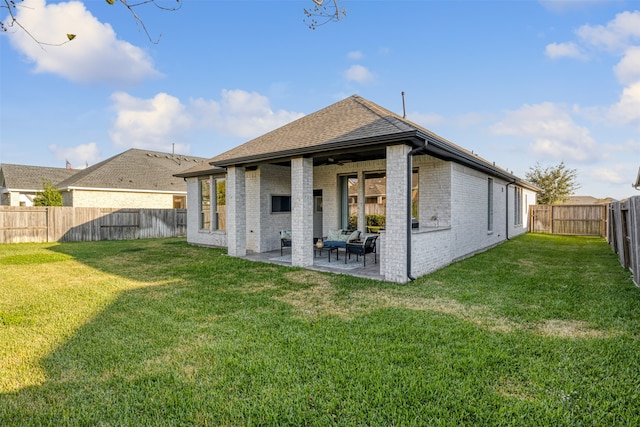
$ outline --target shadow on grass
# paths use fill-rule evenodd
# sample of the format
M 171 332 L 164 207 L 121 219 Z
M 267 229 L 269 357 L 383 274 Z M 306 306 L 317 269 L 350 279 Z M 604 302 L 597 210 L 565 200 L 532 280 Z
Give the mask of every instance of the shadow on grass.
M 501 279 L 506 303 L 497 301 L 498 290 L 488 281 L 498 273 L 490 269 L 485 276 L 470 273 L 501 258 L 503 254 L 487 253 L 400 289 L 388 284 L 250 262 L 225 256 L 223 251 L 191 247 L 177 240 L 146 242 L 102 242 L 96 245 L 73 244 L 57 246 L 53 249 L 106 273 L 151 285 L 123 291 L 108 306 L 41 362 L 48 378 L 44 384 L 0 395 L 0 425 L 499 425 L 607 425 L 632 424 L 639 419 L 637 361 L 639 354 L 637 320 L 620 334 L 604 338 L 572 339 L 544 336 L 523 329 L 501 332 L 444 311 L 406 307 L 407 301 L 441 297 L 472 305 L 496 303 L 495 311 L 517 321 L 527 312 L 523 307 L 508 315 L 505 308 L 521 297 L 519 286 L 530 286 L 531 272 L 523 271 L 520 278 Z M 405 306 L 388 304 L 375 299 L 363 302 L 363 291 L 406 299 Z M 541 290 L 537 304 L 550 295 L 569 300 L 575 290 Z M 358 306 L 347 316 L 317 309 L 334 306 L 346 311 Z M 631 309 L 624 313 L 628 323 L 640 312 Z M 293 304 L 295 295 L 306 298 L 302 306 Z M 521 307 L 534 304 L 532 300 L 521 300 Z M 623 289 L 617 277 L 611 286 Z M 508 262 L 521 263 L 513 256 Z

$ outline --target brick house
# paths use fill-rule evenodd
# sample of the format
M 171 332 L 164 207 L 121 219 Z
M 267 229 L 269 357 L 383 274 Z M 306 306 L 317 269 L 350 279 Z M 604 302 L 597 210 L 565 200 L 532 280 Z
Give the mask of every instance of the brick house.
M 173 175 L 205 162 L 205 158 L 138 149 L 130 149 L 80 171 L 57 184 L 63 196 L 63 206 L 111 208 L 140 208 L 159 209 L 186 208 L 187 189 L 183 180 Z
M 38 192 L 41 192 L 43 188 L 43 179 L 51 182 L 54 186 L 78 172 L 72 169 L 10 164 L 2 164 L 0 167 L 0 205 L 9 206 L 33 206 L 33 202 Z
M 84 169 L 56 168 L 35 166 L 4 164 L 0 165 L 0 204 L 12 206 L 32 206 L 36 193 L 41 192 L 43 187 L 43 179 L 49 180 L 62 193 L 64 206 L 77 207 L 168 209 L 175 208 L 186 208 L 187 189 L 184 180 L 173 175 L 194 166 L 203 164 L 209 167 L 205 158 L 138 149 L 130 149 Z
M 355 200 L 357 216 L 355 226 L 364 233 L 366 229 L 366 201 L 384 193 L 386 224 L 379 237 L 380 257 L 380 275 L 387 281 L 403 283 L 528 231 L 528 206 L 536 203 L 536 187 L 465 149 L 361 97 L 354 95 L 266 134 L 210 159 L 210 167 L 197 167 L 177 175 L 186 179 L 189 197 L 188 214 L 188 241 L 195 244 L 227 247 L 229 255 L 241 257 L 249 252 L 261 253 L 280 249 L 279 230 L 292 230 L 291 265 L 309 268 L 314 263 L 313 238 L 326 236 L 328 231 L 349 227 L 349 200 Z M 219 222 L 221 208 L 226 214 L 224 224 Z M 355 185 L 358 197 L 348 197 Z

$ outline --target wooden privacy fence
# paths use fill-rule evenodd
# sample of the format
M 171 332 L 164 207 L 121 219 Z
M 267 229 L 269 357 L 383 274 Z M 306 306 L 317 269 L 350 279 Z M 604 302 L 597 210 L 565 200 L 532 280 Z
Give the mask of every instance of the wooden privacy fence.
M 612 249 L 618 256 L 621 264 L 632 271 L 634 283 L 640 287 L 640 196 L 636 196 L 625 200 L 609 204 L 609 226 L 608 241 Z
M 109 240 L 121 240 L 185 236 L 187 219 L 186 209 L 120 209 L 61 207 L 14 207 L 0 206 L 0 243 L 43 242 L 51 242 L 56 241 L 69 242 Z
M 532 205 L 530 208 L 530 214 L 529 231 L 533 233 L 540 233 L 570 235 L 597 236 L 605 237 L 607 232 L 607 205 Z

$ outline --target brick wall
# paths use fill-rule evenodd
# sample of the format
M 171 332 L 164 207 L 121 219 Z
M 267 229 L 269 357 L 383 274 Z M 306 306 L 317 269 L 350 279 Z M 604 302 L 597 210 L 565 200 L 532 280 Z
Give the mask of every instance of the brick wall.
M 232 167 L 227 168 L 226 200 L 227 204 L 227 238 L 228 254 L 232 256 L 245 256 L 247 248 L 246 244 L 247 240 L 246 201 L 246 190 L 245 167 Z
M 407 215 L 409 204 L 407 193 L 409 183 L 407 173 L 410 162 L 407 155 L 411 149 L 405 145 L 387 146 L 386 184 L 387 202 L 386 231 L 381 255 L 385 258 L 384 265 L 384 270 L 379 272 L 389 281 L 403 283 L 408 282 L 407 269 L 407 241 L 408 237 L 407 222 Z
M 188 242 L 196 245 L 220 247 L 227 248 L 227 235 L 225 230 L 200 230 L 199 180 L 196 176 L 195 178 L 187 178 L 187 238 Z
M 413 160 L 413 166 L 418 168 L 419 174 L 419 219 L 420 227 L 449 227 L 451 224 L 451 187 L 452 163 L 428 156 L 415 156 Z
M 292 160 L 291 165 L 292 214 L 291 215 L 293 220 L 291 225 L 292 235 L 292 265 L 303 267 L 313 265 L 313 250 L 312 246 L 313 240 L 313 159 L 300 157 Z
M 514 237 L 527 231 L 528 217 L 528 205 L 536 203 L 535 193 L 524 189 L 522 200 L 523 220 L 521 225 L 514 225 L 514 186 L 493 177 L 493 230 L 489 231 L 487 226 L 488 216 L 488 176 L 470 168 L 424 155 L 412 157 L 412 167 L 419 170 L 419 215 L 420 229 L 412 229 L 412 261 L 411 274 L 416 277 L 426 274 L 451 262 L 489 248 L 505 240 L 507 223 L 509 227 L 508 237 Z M 339 195 L 339 175 L 357 175 L 362 182 L 365 172 L 387 171 L 387 229 L 379 242 L 381 249 L 381 272 L 389 281 L 406 282 L 406 247 L 407 177 L 405 171 L 407 146 L 390 147 L 388 161 L 380 160 L 340 165 L 327 165 L 313 168 L 313 181 L 303 183 L 304 175 L 293 179 L 294 184 L 298 183 L 308 190 L 323 190 L 323 216 L 322 232 L 325 236 L 329 230 L 340 228 Z M 294 228 L 291 213 L 271 213 L 271 195 L 303 195 L 292 187 L 292 168 L 272 165 L 262 165 L 255 171 L 248 171 L 245 175 L 246 198 L 242 215 L 246 220 L 246 241 L 248 250 L 263 252 L 280 248 L 278 230 Z M 198 186 L 196 178 L 188 180 L 188 215 L 190 227 L 187 233 L 191 243 L 217 246 L 226 244 L 224 232 L 203 233 L 193 232 L 198 223 Z M 313 229 L 312 200 L 307 200 L 312 216 L 296 223 L 304 228 L 297 231 L 302 234 Z M 359 222 L 359 229 L 365 232 L 362 217 Z M 228 197 L 232 187 L 227 184 Z M 509 194 L 508 206 L 506 195 L 507 190 Z M 228 216 L 234 214 L 228 209 Z
M 143 192 L 111 191 L 79 190 L 74 190 L 70 192 L 65 191 L 63 194 L 63 199 L 66 206 L 82 207 L 121 208 L 173 209 L 173 195 L 184 195 L 184 193 L 147 193 Z
M 256 245 L 252 247 L 252 250 L 263 252 L 278 249 L 280 248 L 279 230 L 289 230 L 292 228 L 291 213 L 287 212 L 276 213 L 272 213 L 271 201 L 272 195 L 292 195 L 291 184 L 291 168 L 282 166 L 270 165 L 261 165 L 259 168 L 259 175 L 255 178 L 260 181 L 254 185 L 258 193 L 252 193 L 251 197 L 255 197 L 259 201 L 259 205 L 252 206 L 247 213 L 251 220 L 248 220 L 249 235 L 259 233 L 259 237 L 256 241 Z M 251 212 L 251 209 L 256 209 L 258 212 Z

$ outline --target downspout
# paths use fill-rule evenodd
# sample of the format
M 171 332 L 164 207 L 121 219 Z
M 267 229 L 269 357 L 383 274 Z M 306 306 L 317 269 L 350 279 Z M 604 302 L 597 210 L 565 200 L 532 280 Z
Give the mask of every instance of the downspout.
M 413 169 L 412 164 L 412 156 L 425 149 L 428 141 L 425 141 L 424 145 L 420 147 L 412 149 L 407 155 L 407 200 L 407 235 L 407 276 L 410 281 L 414 281 L 416 278 L 411 275 L 412 257 L 412 173 Z
M 505 188 L 506 196 L 506 220 L 505 224 L 506 228 L 506 240 L 510 240 L 509 233 L 509 202 L 508 191 L 509 185 L 515 184 L 517 180 L 513 180 L 512 182 L 507 183 Z

